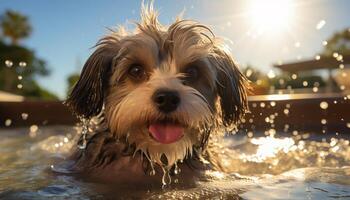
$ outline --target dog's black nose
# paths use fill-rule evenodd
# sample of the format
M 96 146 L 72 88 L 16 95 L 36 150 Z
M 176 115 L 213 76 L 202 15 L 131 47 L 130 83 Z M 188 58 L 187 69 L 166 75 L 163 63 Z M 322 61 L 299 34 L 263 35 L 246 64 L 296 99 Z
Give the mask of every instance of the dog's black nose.
M 158 108 L 161 112 L 168 113 L 174 111 L 179 106 L 180 102 L 180 98 L 178 92 L 169 90 L 160 89 L 156 91 L 153 96 L 153 100 Z

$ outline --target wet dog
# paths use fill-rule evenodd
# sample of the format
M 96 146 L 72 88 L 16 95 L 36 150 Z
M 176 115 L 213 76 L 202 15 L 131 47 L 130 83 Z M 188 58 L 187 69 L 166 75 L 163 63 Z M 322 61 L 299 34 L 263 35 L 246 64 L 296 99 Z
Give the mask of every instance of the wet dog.
M 97 121 L 96 127 L 80 137 L 78 150 L 74 155 L 75 162 L 74 168 L 79 171 L 117 181 L 134 180 L 145 181 L 153 179 L 159 180 L 157 173 L 163 176 L 163 184 L 167 182 L 164 174 L 173 175 L 178 173 L 181 168 L 207 167 L 214 166 L 208 157 L 210 153 L 209 145 L 211 136 L 219 134 L 223 135 L 227 129 L 234 128 L 247 109 L 247 81 L 239 70 L 225 44 L 206 26 L 194 21 L 178 19 L 168 27 L 159 24 L 157 12 L 153 10 L 152 6 L 142 6 L 141 22 L 136 24 L 135 32 L 128 32 L 123 28 L 113 31 L 98 42 L 93 53 L 85 63 L 79 79 L 66 102 L 79 117 Z M 199 170 L 183 170 L 184 176 L 191 176 Z

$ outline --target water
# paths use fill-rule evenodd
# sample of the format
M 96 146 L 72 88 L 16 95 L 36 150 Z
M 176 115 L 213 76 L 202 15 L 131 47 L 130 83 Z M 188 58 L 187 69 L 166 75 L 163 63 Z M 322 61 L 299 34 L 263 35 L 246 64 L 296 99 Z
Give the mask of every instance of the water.
M 176 183 L 176 178 L 170 187 L 163 189 L 157 187 L 130 185 L 110 185 L 90 182 L 77 177 L 54 173 L 50 168 L 58 168 L 53 161 L 62 160 L 69 154 L 69 149 L 75 144 L 71 141 L 77 131 L 73 128 L 60 126 L 54 127 L 36 127 L 0 130 L 0 199 L 116 199 L 202 199 L 236 199 L 240 198 L 247 199 L 350 199 L 350 153 L 349 138 L 340 138 L 336 135 L 324 134 L 297 133 L 286 135 L 275 133 L 271 136 L 259 136 L 259 133 L 255 133 L 253 138 L 246 137 L 246 133 L 228 137 L 217 143 L 214 155 L 220 158 L 220 163 L 227 173 L 215 171 L 206 171 L 204 176 L 196 182 L 196 186 L 184 187 Z

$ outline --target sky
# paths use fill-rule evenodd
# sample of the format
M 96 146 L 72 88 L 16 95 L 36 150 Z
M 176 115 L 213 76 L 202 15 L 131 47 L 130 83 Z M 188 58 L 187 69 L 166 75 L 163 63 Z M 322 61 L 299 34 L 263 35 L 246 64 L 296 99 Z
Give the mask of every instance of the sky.
M 230 47 L 233 57 L 242 66 L 250 65 L 267 74 L 272 69 L 273 64 L 290 62 L 307 59 L 313 59 L 324 48 L 323 43 L 334 33 L 350 27 L 350 1 L 346 0 L 219 0 L 155 0 L 154 6 L 160 13 L 160 22 L 164 24 L 170 24 L 180 12 L 184 11 L 184 18 L 198 21 L 211 27 L 216 36 L 222 37 Z M 66 79 L 70 74 L 80 72 L 83 64 L 93 51 L 92 47 L 101 37 L 107 33 L 107 28 L 119 25 L 129 25 L 134 21 L 139 19 L 141 1 L 132 0 L 128 1 L 112 0 L 76 0 L 72 1 L 56 0 L 0 0 L 0 14 L 9 9 L 18 11 L 29 17 L 33 32 L 30 38 L 24 40 L 20 43 L 36 51 L 37 56 L 47 61 L 51 74 L 46 77 L 36 77 L 42 86 L 55 93 L 62 99 L 66 97 L 67 83 Z

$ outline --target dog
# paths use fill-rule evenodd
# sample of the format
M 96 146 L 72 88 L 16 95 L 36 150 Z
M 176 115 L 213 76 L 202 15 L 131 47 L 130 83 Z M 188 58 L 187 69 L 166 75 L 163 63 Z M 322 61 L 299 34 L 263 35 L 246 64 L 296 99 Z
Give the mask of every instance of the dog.
M 117 30 L 111 30 L 109 34 L 98 41 L 92 54 L 85 63 L 80 76 L 66 102 L 76 115 L 83 119 L 95 121 L 95 128 L 82 135 L 78 143 L 83 144 L 83 148 L 78 148 L 73 155 L 74 163 L 73 167 L 76 171 L 107 180 L 121 182 L 133 180 L 142 183 L 150 181 L 159 181 L 161 176 L 163 185 L 170 183 L 172 176 L 176 176 L 182 170 L 179 176 L 193 177 L 202 169 L 219 168 L 215 162 L 215 158 L 210 158 L 210 141 L 213 136 L 221 135 L 235 127 L 248 109 L 247 100 L 248 83 L 244 75 L 240 72 L 227 47 L 208 27 L 195 21 L 177 18 L 175 22 L 169 26 L 162 26 L 158 20 L 158 12 L 154 10 L 152 5 L 142 5 L 141 12 L 141 21 L 135 24 L 135 30 L 128 33 L 122 26 Z

